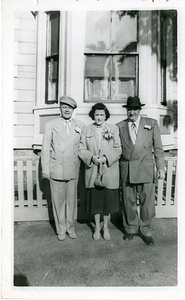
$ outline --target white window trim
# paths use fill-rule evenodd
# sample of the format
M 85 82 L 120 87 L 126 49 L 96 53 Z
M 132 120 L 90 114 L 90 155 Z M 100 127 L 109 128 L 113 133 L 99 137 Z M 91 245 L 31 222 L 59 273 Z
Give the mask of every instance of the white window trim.
M 47 16 L 45 12 L 39 12 L 37 19 L 37 58 L 36 65 L 37 63 L 36 78 L 36 88 L 35 103 L 34 110 L 39 108 L 56 107 L 56 104 L 45 104 L 45 87 L 46 65 L 45 67 L 46 61 L 46 24 Z M 60 16 L 59 45 L 59 70 L 58 79 L 59 83 L 58 88 L 58 102 L 61 95 L 65 94 L 66 88 L 66 38 L 67 16 L 67 12 L 61 10 Z
M 58 103 L 52 104 L 45 104 L 45 92 L 46 60 L 46 24 L 47 16 L 45 12 L 39 12 L 37 19 L 37 58 L 36 65 L 37 63 L 36 76 L 36 85 L 35 104 L 33 109 L 34 113 L 34 135 L 33 148 L 39 150 L 41 149 L 43 134 L 40 133 L 40 117 L 46 115 L 50 115 L 54 118 L 60 113 L 59 104 L 59 99 L 62 95 L 66 94 L 67 86 L 67 55 L 69 60 L 71 58 L 67 54 L 67 42 L 68 36 L 67 28 L 69 20 L 68 13 L 64 11 L 60 11 L 60 19 L 59 42 L 59 71 L 58 78 L 59 82 L 58 89 Z

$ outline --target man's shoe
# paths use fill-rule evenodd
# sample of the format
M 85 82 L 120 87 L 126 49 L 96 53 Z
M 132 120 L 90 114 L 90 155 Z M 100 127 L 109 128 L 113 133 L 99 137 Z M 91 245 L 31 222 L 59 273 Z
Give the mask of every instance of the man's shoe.
M 58 240 L 63 241 L 66 237 L 65 233 L 61 234 L 58 234 Z
M 152 236 L 143 236 L 142 238 L 146 245 L 152 246 L 154 244 L 154 240 Z
M 133 239 L 134 235 L 135 234 L 126 233 L 123 238 L 125 241 L 131 241 Z
M 75 239 L 77 238 L 77 236 L 75 232 L 69 232 L 68 234 L 70 238 Z

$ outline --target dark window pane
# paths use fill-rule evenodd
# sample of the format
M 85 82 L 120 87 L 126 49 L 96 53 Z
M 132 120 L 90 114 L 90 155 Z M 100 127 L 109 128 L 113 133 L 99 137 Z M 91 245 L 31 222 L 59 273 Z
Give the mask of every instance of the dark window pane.
M 105 77 L 109 77 L 111 65 L 110 66 L 111 61 L 110 60 L 110 56 L 106 55 L 92 55 L 86 56 L 86 58 L 85 73 L 87 77 L 100 77 L 104 78 Z
M 59 21 L 60 13 L 58 12 L 50 12 L 48 16 L 47 33 L 47 56 L 49 56 L 55 54 L 59 52 Z
M 57 103 L 58 101 L 58 56 L 54 57 L 47 60 L 46 65 L 46 101 L 48 104 Z
M 135 77 L 136 75 L 136 57 L 134 56 L 119 55 L 115 55 L 114 57 L 113 55 L 113 64 L 112 73 L 112 77 Z
M 136 57 L 134 56 L 118 55 L 114 55 L 113 58 L 112 76 L 111 83 L 111 99 L 114 100 L 124 100 L 130 95 L 134 96 L 136 89 Z
M 86 56 L 85 73 L 85 99 L 90 100 L 90 99 L 95 100 L 106 100 L 110 99 L 110 80 L 111 60 L 111 56 L 103 55 L 104 56 L 100 55 L 93 56 L 89 55 L 90 56 Z

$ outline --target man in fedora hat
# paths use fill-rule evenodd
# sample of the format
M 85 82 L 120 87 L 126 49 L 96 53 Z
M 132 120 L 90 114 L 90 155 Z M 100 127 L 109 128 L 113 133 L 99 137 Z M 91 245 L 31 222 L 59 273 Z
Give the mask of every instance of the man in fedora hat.
M 119 131 L 122 147 L 122 153 L 120 161 L 122 195 L 123 217 L 123 223 L 126 233 L 123 238 L 128 241 L 132 240 L 135 235 L 139 234 L 143 240 L 147 245 L 154 245 L 152 234 L 154 228 L 155 210 L 155 164 L 157 169 L 159 179 L 164 179 L 164 155 L 158 123 L 155 119 L 139 116 L 143 105 L 142 105 L 138 96 L 133 97 L 129 96 L 127 100 L 127 104 L 122 106 L 127 109 L 127 119 L 122 121 L 117 124 Z M 139 199 L 140 207 L 140 220 L 138 220 L 137 205 L 137 199 Z
M 41 154 L 42 173 L 44 178 L 48 178 L 50 181 L 51 193 L 53 212 L 58 239 L 62 241 L 66 238 L 66 231 L 70 238 L 76 238 L 76 235 L 73 222 L 77 211 L 77 186 L 80 162 L 78 155 L 78 146 L 80 139 L 82 129 L 84 125 L 82 122 L 72 117 L 73 112 L 77 105 L 76 101 L 72 97 L 66 96 L 62 96 L 60 99 L 60 105 L 61 117 L 52 120 L 46 123 L 44 132 L 42 149 Z

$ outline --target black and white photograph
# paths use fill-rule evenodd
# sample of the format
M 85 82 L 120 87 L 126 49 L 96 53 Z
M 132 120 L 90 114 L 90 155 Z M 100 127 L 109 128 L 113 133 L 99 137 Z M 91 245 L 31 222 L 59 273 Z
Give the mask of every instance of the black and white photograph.
M 179 299 L 185 299 L 183 253 L 184 249 L 183 198 L 183 176 L 180 172 L 184 169 L 183 148 L 183 88 L 185 77 L 180 71 L 184 63 L 183 52 L 185 41 L 183 34 L 184 1 L 129 1 L 93 1 L 94 5 L 88 1 L 36 1 L 4 0 L 2 4 L 2 181 L 2 299 Z

